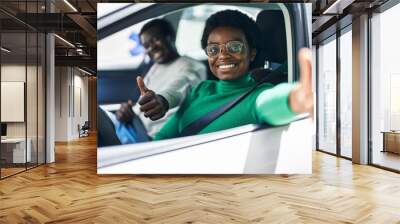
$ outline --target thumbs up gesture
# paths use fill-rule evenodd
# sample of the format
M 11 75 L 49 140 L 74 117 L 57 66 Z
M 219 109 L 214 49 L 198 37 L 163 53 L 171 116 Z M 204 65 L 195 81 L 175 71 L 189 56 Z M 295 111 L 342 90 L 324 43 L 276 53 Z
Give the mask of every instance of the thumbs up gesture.
M 149 118 L 154 121 L 159 119 L 163 117 L 168 110 L 169 109 L 169 105 L 167 100 L 162 96 L 157 94 L 153 91 L 147 88 L 145 85 L 141 76 L 137 76 L 137 84 L 139 88 L 141 95 L 138 102 L 140 106 L 140 111 L 144 112 L 144 116 Z
M 140 95 L 143 96 L 149 91 L 145 85 L 142 77 L 140 76 L 139 75 L 136 79 L 138 87 L 140 91 Z
M 310 117 L 313 117 L 313 113 L 314 103 L 312 88 L 312 76 L 311 57 L 311 53 L 309 49 L 304 49 L 304 48 L 299 51 L 298 59 L 300 67 L 300 80 L 298 84 L 291 92 L 289 96 L 289 103 L 292 110 L 297 113 L 309 113 Z

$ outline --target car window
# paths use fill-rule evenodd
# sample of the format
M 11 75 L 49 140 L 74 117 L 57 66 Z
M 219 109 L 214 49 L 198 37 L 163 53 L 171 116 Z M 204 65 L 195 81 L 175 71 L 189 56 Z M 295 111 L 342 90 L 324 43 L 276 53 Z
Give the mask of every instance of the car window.
M 265 4 L 261 9 L 258 4 L 253 7 L 249 6 L 233 5 L 223 5 L 205 4 L 183 9 L 177 12 L 169 13 L 169 15 L 176 13 L 181 13 L 182 15 L 176 28 L 176 45 L 178 52 L 182 55 L 188 56 L 198 60 L 206 60 L 207 57 L 202 48 L 200 42 L 206 19 L 211 15 L 218 11 L 226 9 L 233 9 L 242 11 L 251 17 L 255 20 L 259 12 L 263 10 L 283 10 L 285 15 L 285 23 L 287 31 L 287 35 L 290 36 L 290 31 L 289 16 L 284 9 L 283 4 Z M 98 41 L 98 70 L 119 70 L 134 69 L 140 66 L 143 61 L 148 61 L 149 59 L 146 55 L 144 50 L 139 41 L 138 34 L 142 26 L 150 20 L 150 19 L 133 25 Z M 291 44 L 288 44 L 288 54 L 291 50 Z M 291 42 L 291 38 L 289 36 L 287 41 Z M 167 15 L 162 15 L 158 17 L 163 17 Z M 115 43 L 118 43 L 117 48 Z
M 138 34 L 143 25 L 150 20 L 146 20 L 131 26 L 113 34 L 99 41 L 98 42 L 98 56 L 97 58 L 98 62 L 97 66 L 99 70 L 116 70 L 135 69 L 146 59 L 146 55 L 144 49 L 139 42 L 139 38 Z

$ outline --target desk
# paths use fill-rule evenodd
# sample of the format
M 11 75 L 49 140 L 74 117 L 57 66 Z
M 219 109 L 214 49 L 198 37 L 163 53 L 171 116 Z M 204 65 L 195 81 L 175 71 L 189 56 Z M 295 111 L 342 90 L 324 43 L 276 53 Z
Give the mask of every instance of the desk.
M 4 159 L 6 163 L 21 163 L 30 162 L 31 160 L 31 145 L 32 143 L 30 138 L 27 139 L 28 144 L 25 152 L 25 138 L 7 138 L 5 139 L 1 139 L 1 159 Z
M 384 131 L 380 133 L 383 133 L 383 152 L 390 152 L 400 154 L 400 131 Z

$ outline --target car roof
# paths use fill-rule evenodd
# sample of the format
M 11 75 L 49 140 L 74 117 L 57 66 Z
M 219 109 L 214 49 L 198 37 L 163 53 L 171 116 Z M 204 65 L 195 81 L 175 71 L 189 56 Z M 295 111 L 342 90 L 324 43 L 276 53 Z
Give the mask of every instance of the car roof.
M 97 27 L 98 31 L 97 35 L 98 41 L 112 34 L 130 26 L 133 24 L 137 23 L 149 18 L 153 18 L 163 14 L 166 14 L 178 10 L 192 6 L 203 4 L 222 5 L 227 5 L 246 6 L 259 7 L 265 9 L 266 5 L 267 6 L 278 9 L 277 4 L 281 3 L 262 4 L 258 3 L 227 3 L 222 2 L 218 3 L 170 3 L 166 4 L 146 3 L 134 3 L 126 5 L 123 7 L 117 8 L 113 11 L 109 12 L 104 15 L 102 14 L 98 14 L 98 18 Z M 103 4 L 109 4 L 107 3 L 100 3 Z

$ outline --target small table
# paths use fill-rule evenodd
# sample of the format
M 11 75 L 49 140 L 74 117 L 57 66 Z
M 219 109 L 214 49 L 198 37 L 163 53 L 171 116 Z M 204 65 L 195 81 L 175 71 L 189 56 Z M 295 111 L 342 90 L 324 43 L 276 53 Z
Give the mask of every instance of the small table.
M 384 131 L 380 132 L 383 133 L 383 151 L 381 152 L 390 152 L 398 154 L 400 154 L 400 131 Z
M 31 140 L 30 138 L 24 139 L 26 138 L 8 138 L 4 139 L 1 139 L 1 159 L 5 160 L 6 163 L 21 163 L 30 162 L 31 160 Z M 28 144 L 27 145 L 26 152 L 25 149 L 25 144 L 26 146 L 25 139 Z

